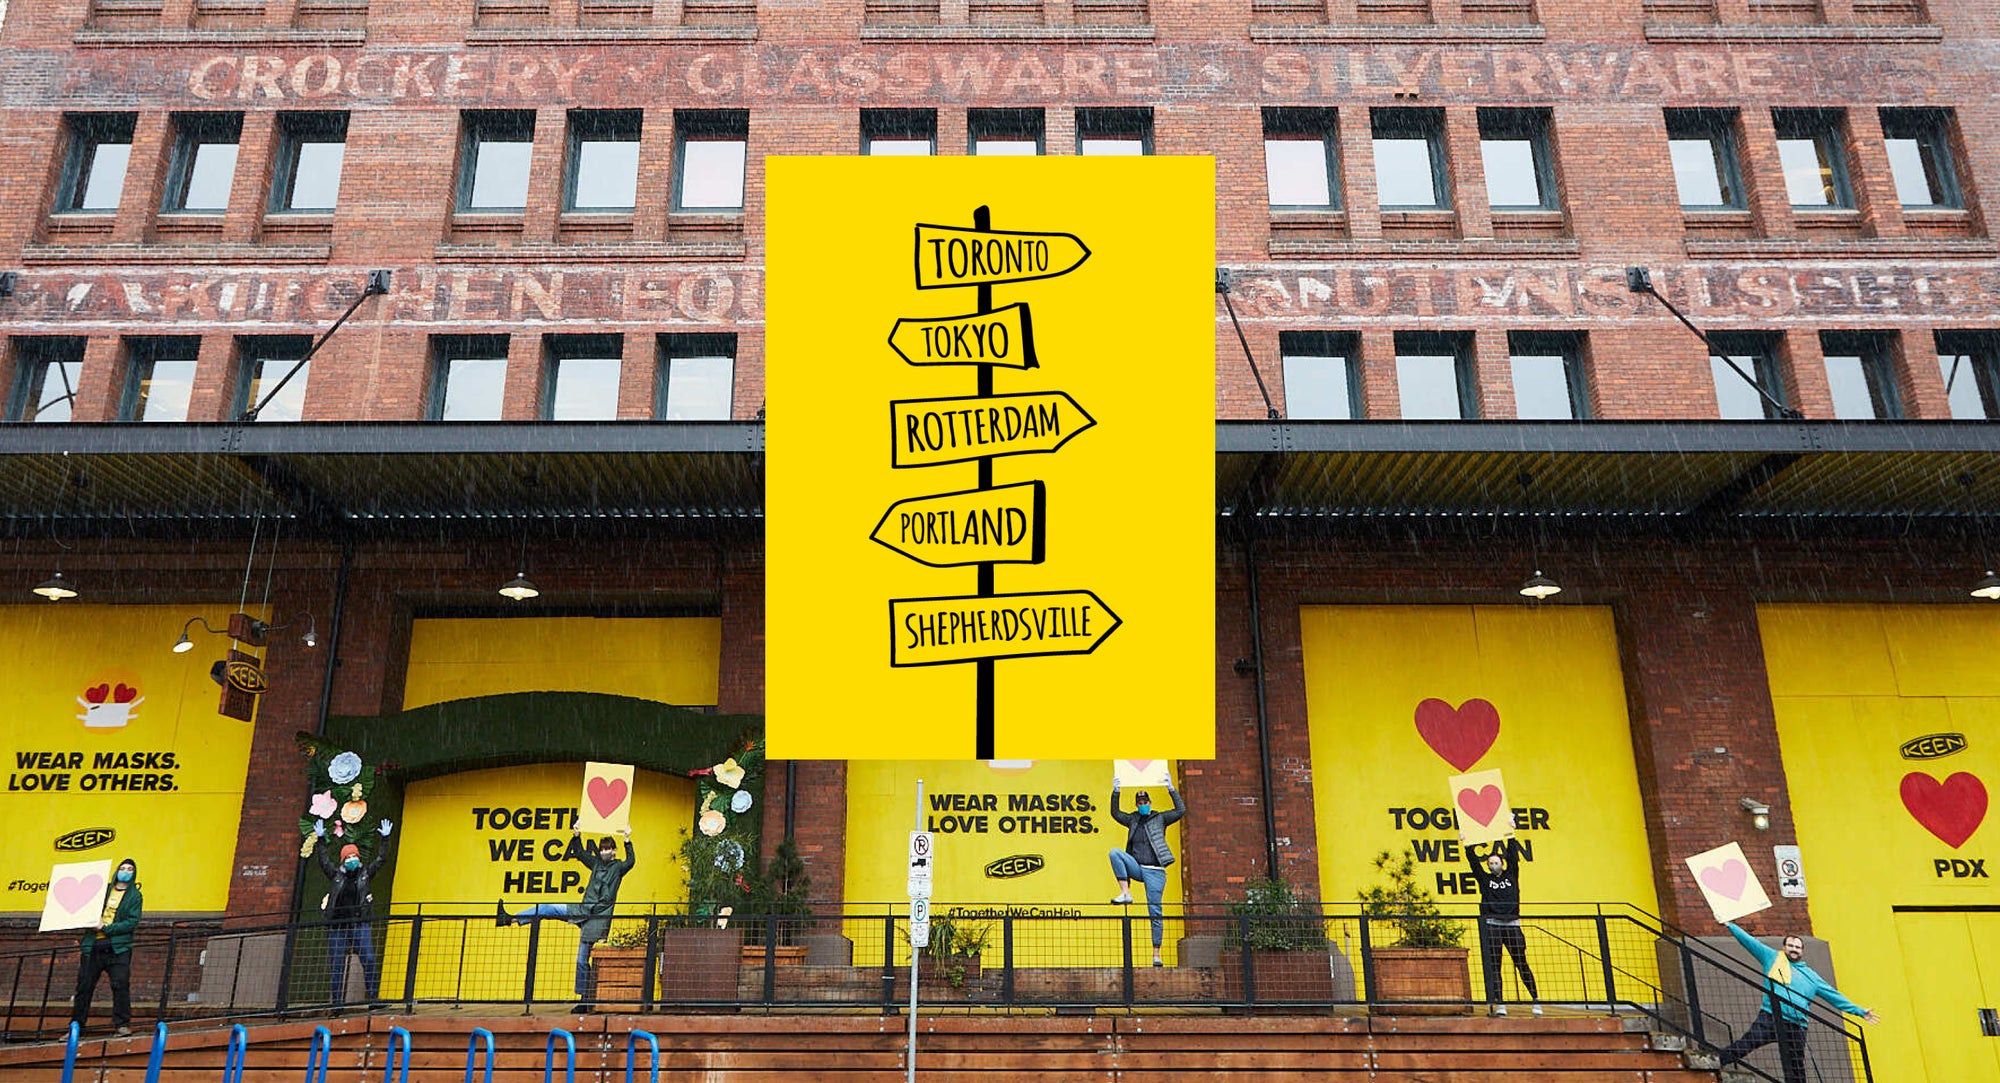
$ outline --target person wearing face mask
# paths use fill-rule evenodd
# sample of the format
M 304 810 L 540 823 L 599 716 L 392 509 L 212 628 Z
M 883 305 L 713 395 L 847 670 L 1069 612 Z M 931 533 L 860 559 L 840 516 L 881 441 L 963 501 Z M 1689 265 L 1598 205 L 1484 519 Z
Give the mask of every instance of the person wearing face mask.
M 503 900 L 496 906 L 496 925 L 526 924 L 545 918 L 557 918 L 578 924 L 580 931 L 575 977 L 575 989 L 580 1002 L 571 1010 L 580 1013 L 592 1010 L 590 953 L 592 946 L 608 934 L 620 886 L 624 877 L 636 864 L 629 825 L 622 832 L 625 841 L 623 861 L 618 859 L 615 839 L 606 835 L 597 846 L 586 846 L 576 830 L 566 857 L 583 863 L 591 870 L 581 901 L 575 904 L 541 903 L 510 915 Z
M 1535 1016 L 1543 1015 L 1535 978 L 1527 960 L 1526 939 L 1521 927 L 1519 882 L 1521 847 L 1517 839 L 1510 838 L 1492 844 L 1484 858 L 1475 856 L 1475 847 L 1466 846 L 1467 857 L 1476 871 L 1481 897 L 1478 927 L 1484 983 L 1491 1014 L 1505 1017 L 1508 1009 L 1501 1003 L 1502 981 L 1501 953 L 1503 946 L 1533 1004 L 1531 1010 Z
M 1128 837 L 1123 849 L 1112 849 L 1109 854 L 1113 873 L 1118 882 L 1119 894 L 1110 901 L 1119 905 L 1131 903 L 1130 881 L 1137 878 L 1143 882 L 1151 924 L 1154 967 L 1164 966 L 1161 954 L 1163 938 L 1163 897 L 1167 868 L 1176 858 L 1166 840 L 1164 829 L 1183 818 L 1185 809 L 1181 796 L 1169 780 L 1167 790 L 1173 801 L 1173 809 L 1163 812 L 1154 811 L 1147 791 L 1135 792 L 1134 812 L 1126 813 L 1120 810 L 1120 783 L 1114 778 L 1110 812 L 1114 820 L 1128 829 Z
M 379 984 L 380 966 L 372 935 L 372 897 L 368 885 L 388 856 L 390 822 L 383 821 L 380 828 L 383 837 L 372 861 L 363 864 L 358 847 L 351 843 L 341 846 L 338 862 L 328 856 L 329 846 L 316 849 L 322 870 L 330 881 L 330 889 L 322 904 L 328 947 L 331 1003 L 345 1004 L 347 957 L 351 954 L 360 956 L 365 980 L 361 1000 L 373 1001 Z
M 1731 922 L 1724 926 L 1753 957 L 1765 975 L 1766 992 L 1755 1020 L 1744 1035 L 1721 1052 L 1718 1066 L 1726 1068 L 1738 1062 L 1754 1050 L 1775 1040 L 1779 1046 L 1784 1083 L 1807 1083 L 1807 1012 L 1814 998 L 1822 999 L 1843 1013 L 1859 1016 L 1872 1025 L 1880 1020 L 1876 1012 L 1859 1007 L 1802 961 L 1806 949 L 1802 938 L 1793 934 L 1781 938 L 1781 949 L 1773 949 Z
M 82 932 L 80 943 L 82 953 L 70 1020 L 81 1029 L 88 1015 L 99 976 L 109 976 L 111 989 L 113 1025 L 120 1036 L 131 1035 L 130 970 L 133 933 L 141 918 L 143 901 L 136 877 L 136 863 L 128 858 L 120 862 L 108 887 L 98 928 Z

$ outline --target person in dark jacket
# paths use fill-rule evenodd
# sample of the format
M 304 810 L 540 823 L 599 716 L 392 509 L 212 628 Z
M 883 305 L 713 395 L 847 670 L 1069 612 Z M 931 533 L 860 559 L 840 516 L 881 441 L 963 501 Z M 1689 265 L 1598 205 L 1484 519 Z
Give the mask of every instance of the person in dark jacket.
M 557 918 L 578 924 L 580 931 L 574 986 L 580 1002 L 571 1010 L 579 1013 L 592 1010 L 590 955 L 592 946 L 608 934 L 617 897 L 623 878 L 636 864 L 629 825 L 622 832 L 625 839 L 625 855 L 623 861 L 618 860 L 615 840 L 607 835 L 596 847 L 584 845 L 580 832 L 575 832 L 566 857 L 583 863 L 591 870 L 581 901 L 574 904 L 537 904 L 510 916 L 503 899 L 496 908 L 496 925 L 503 927 L 516 923 L 525 924 L 544 918 Z
M 1501 951 L 1504 947 L 1533 1004 L 1531 1010 L 1535 1016 L 1543 1015 L 1535 978 L 1527 960 L 1526 941 L 1521 927 L 1519 882 L 1521 847 L 1517 839 L 1510 838 L 1492 844 L 1483 858 L 1475 856 L 1476 846 L 1464 848 L 1477 876 L 1481 897 L 1478 929 L 1485 988 L 1491 1014 L 1505 1017 L 1508 1009 L 1501 1003 L 1502 979 Z
M 342 846 L 338 864 L 328 856 L 329 847 L 321 846 L 316 851 L 322 871 L 330 880 L 330 889 L 323 903 L 328 948 L 331 1004 L 344 1004 L 348 955 L 360 956 L 364 978 L 361 1000 L 374 1000 L 380 980 L 380 965 L 372 935 L 372 897 L 369 883 L 387 858 L 389 847 L 386 832 L 373 860 L 364 865 L 355 844 Z
M 1163 918 L 1163 898 L 1167 867 L 1174 863 L 1175 857 L 1165 838 L 1165 828 L 1184 818 L 1185 808 L 1181 796 L 1170 781 L 1166 788 L 1173 801 L 1173 809 L 1163 812 L 1154 811 L 1147 791 L 1136 791 L 1134 811 L 1128 814 L 1120 810 L 1120 784 L 1114 779 L 1110 813 L 1114 820 L 1128 829 L 1128 838 L 1123 849 L 1112 849 L 1109 854 L 1113 872 L 1118 882 L 1119 894 L 1111 900 L 1113 904 L 1128 904 L 1133 901 L 1129 888 L 1131 879 L 1140 879 L 1144 885 L 1150 917 L 1154 967 L 1162 966 Z
M 120 861 L 108 886 L 98 928 L 81 933 L 80 944 L 82 954 L 70 1020 L 81 1029 L 88 1016 L 99 975 L 109 976 L 112 996 L 113 1025 L 120 1036 L 131 1035 L 130 970 L 133 935 L 142 915 L 143 901 L 136 875 L 136 863 L 129 858 Z

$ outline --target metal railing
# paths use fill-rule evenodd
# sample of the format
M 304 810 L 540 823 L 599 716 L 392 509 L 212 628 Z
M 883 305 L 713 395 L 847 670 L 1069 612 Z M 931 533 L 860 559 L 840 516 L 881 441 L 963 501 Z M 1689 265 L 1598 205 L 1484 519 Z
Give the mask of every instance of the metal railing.
M 1531 1001 L 1577 1011 L 1644 1015 L 1656 1029 L 1686 1036 L 1693 1047 L 1719 1051 L 1744 1035 L 1765 996 L 1764 979 L 1740 948 L 1705 942 L 1638 908 L 1614 904 L 1525 905 L 1517 953 L 1493 936 L 1483 945 L 1475 904 L 1446 904 L 1436 925 L 1459 936 L 1460 948 L 1405 985 L 1401 918 L 1365 915 L 1355 904 L 1326 904 L 1283 915 L 1234 913 L 1229 907 L 1168 906 L 1161 920 L 1157 965 L 1151 919 L 1142 906 L 933 907 L 933 943 L 923 951 L 918 989 L 924 1010 L 1084 1007 L 1321 1010 L 1337 1007 L 1458 1012 Z M 131 984 L 135 1016 L 161 1021 L 326 1014 L 368 1007 L 485 1006 L 531 1012 L 535 1006 L 584 1002 L 609 1010 L 871 1008 L 896 1014 L 909 999 L 907 904 L 825 904 L 806 914 L 738 914 L 724 930 L 713 919 L 662 906 L 619 907 L 608 938 L 581 955 L 578 927 L 556 917 L 502 926 L 489 902 L 399 907 L 359 925 L 238 919 L 231 927 L 145 928 L 135 940 Z M 68 944 L 0 953 L 5 1040 L 58 1039 L 67 1028 L 79 951 Z M 1810 1075 L 1818 1083 L 1873 1080 L 1859 1027 L 1817 1003 L 1807 1012 L 1806 1043 Z M 1783 1081 L 1775 1043 L 1741 1065 L 1755 1077 Z M 1489 989 L 1487 955 L 1499 963 Z

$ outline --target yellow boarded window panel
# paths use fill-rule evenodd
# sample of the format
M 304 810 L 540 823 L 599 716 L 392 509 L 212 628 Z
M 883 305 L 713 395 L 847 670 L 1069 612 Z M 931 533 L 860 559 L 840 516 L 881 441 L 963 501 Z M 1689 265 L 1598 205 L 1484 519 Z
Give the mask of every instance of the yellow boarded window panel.
M 618 618 L 566 617 L 485 619 L 429 618 L 413 621 L 403 707 L 409 709 L 452 700 L 507 693 L 538 691 L 589 692 L 627 696 L 680 706 L 708 706 L 717 703 L 721 628 L 720 618 Z

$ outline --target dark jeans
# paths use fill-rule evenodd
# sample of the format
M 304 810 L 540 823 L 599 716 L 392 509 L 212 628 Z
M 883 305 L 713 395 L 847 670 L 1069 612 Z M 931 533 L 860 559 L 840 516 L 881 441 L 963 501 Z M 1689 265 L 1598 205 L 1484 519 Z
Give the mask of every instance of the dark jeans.
M 1723 1067 L 1736 1063 L 1754 1050 L 1775 1040 L 1779 1045 L 1783 1076 L 1787 1083 L 1808 1083 L 1806 1064 L 1806 1027 L 1786 1021 L 1775 1021 L 1769 1012 L 1760 1012 L 1747 1032 L 1723 1051 L 1719 1059 Z
M 369 922 L 331 924 L 327 927 L 328 949 L 330 965 L 330 1001 L 335 1004 L 345 1003 L 346 961 L 350 953 L 361 956 L 364 974 L 364 988 L 360 994 L 363 1001 L 373 1000 L 379 984 L 380 974 L 379 962 L 372 938 L 372 928 Z
M 91 951 L 82 954 L 70 1020 L 80 1027 L 86 1022 L 100 973 L 109 977 L 112 994 L 112 1018 L 114 1027 L 128 1027 L 131 1019 L 130 988 L 130 952 L 114 953 L 100 940 Z
M 1525 937 L 1520 925 L 1495 925 L 1482 919 L 1478 924 L 1481 956 L 1487 1001 L 1492 1004 L 1501 1001 L 1502 984 L 1501 951 L 1504 946 L 1519 976 L 1531 999 L 1539 999 L 1536 982 L 1527 960 Z

